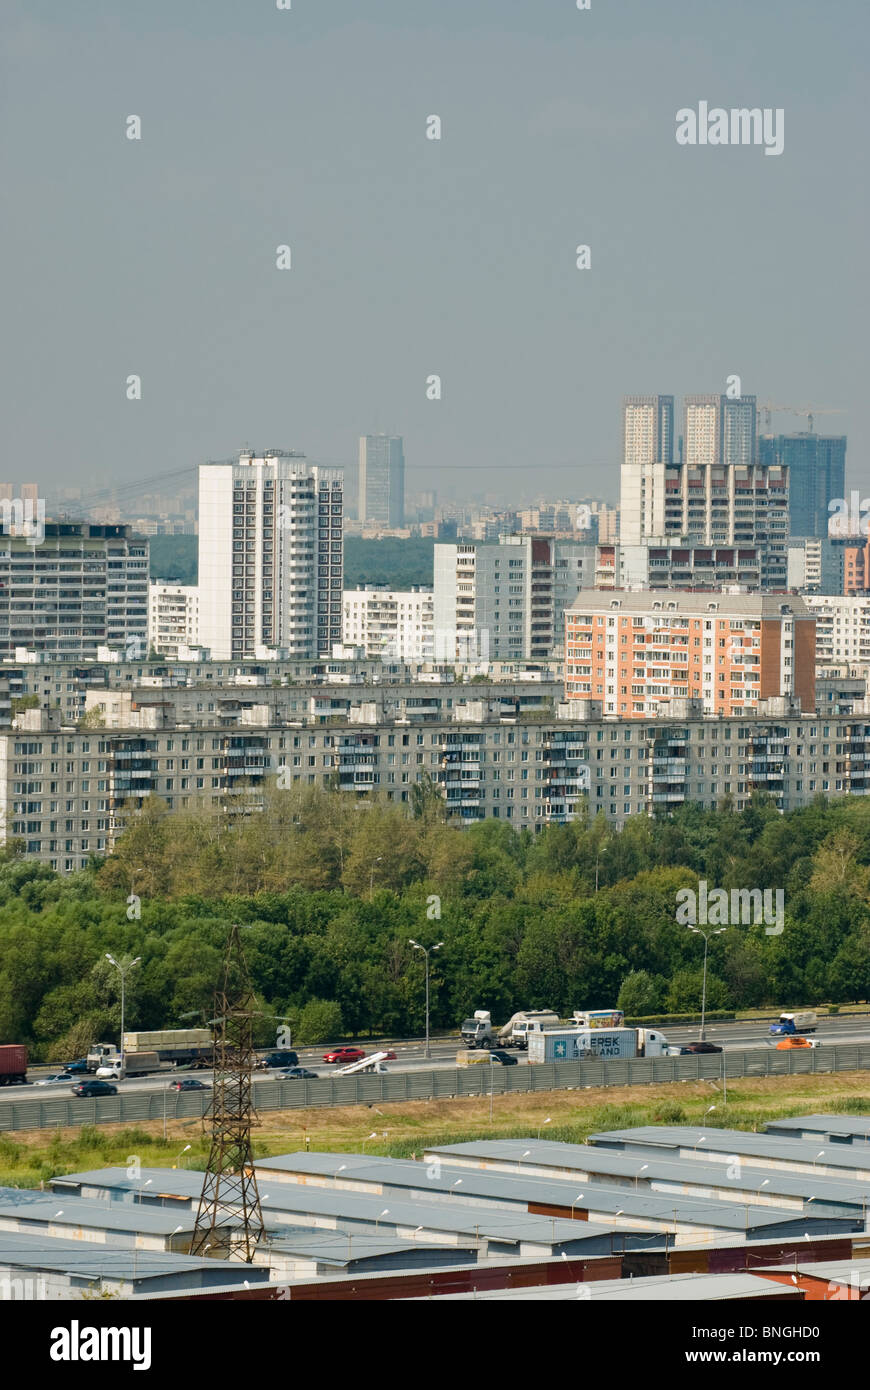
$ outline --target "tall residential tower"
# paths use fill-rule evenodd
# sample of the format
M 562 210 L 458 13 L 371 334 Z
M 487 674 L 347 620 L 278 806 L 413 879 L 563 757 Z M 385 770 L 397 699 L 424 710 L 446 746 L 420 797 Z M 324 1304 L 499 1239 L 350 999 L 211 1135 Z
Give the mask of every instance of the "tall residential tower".
M 341 642 L 343 574 L 343 471 L 311 466 L 302 454 L 275 450 L 257 458 L 249 451 L 241 453 L 238 462 L 206 463 L 199 469 L 199 557 L 200 641 L 216 659 L 272 656 L 281 652 L 305 659 L 331 653 L 333 644 Z

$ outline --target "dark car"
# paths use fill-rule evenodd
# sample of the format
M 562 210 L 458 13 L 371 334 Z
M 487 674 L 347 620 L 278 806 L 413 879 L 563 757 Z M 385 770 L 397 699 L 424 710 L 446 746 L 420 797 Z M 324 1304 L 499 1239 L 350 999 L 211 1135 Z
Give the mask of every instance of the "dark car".
M 295 1067 L 299 1065 L 298 1055 L 294 1050 L 288 1049 L 268 1053 L 257 1062 L 257 1069 L 270 1069 Z
M 502 1050 L 491 1050 L 490 1055 L 491 1059 L 498 1062 L 502 1065 L 507 1066 L 517 1065 L 517 1058 L 510 1054 Z
M 197 1079 L 188 1077 L 170 1083 L 169 1088 L 178 1091 L 190 1091 L 195 1090 L 210 1089 L 210 1084 L 201 1081 Z
M 318 1079 L 317 1074 L 303 1067 L 297 1066 L 293 1066 L 278 1073 L 280 1079 Z
M 101 1080 L 88 1080 L 77 1084 L 72 1087 L 73 1094 L 79 1097 L 93 1097 L 117 1094 L 117 1087 Z
M 682 1055 L 721 1053 L 724 1048 L 706 1041 L 698 1041 L 683 1046 L 680 1050 Z
M 71 1075 L 78 1075 L 87 1073 L 87 1058 L 82 1058 L 66 1064 L 64 1068 L 65 1072 Z
M 362 1060 L 366 1055 L 365 1051 L 354 1047 L 344 1046 L 325 1053 L 322 1060 L 327 1063 L 353 1063 Z

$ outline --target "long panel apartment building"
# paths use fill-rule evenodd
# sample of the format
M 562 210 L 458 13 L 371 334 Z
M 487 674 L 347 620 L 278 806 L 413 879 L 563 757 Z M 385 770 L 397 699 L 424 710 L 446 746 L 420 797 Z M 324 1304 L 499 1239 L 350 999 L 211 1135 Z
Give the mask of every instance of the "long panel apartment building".
M 91 855 L 108 853 L 131 815 L 151 795 L 178 812 L 205 806 L 225 810 L 255 803 L 276 784 L 332 787 L 359 800 L 377 793 L 402 804 L 425 771 L 439 788 L 451 815 L 466 823 L 492 818 L 532 829 L 600 811 L 617 827 L 634 814 L 663 814 L 687 802 L 715 808 L 726 797 L 740 810 L 756 791 L 766 791 L 783 812 L 806 804 L 816 796 L 865 795 L 870 787 L 870 713 L 856 711 L 845 718 L 799 713 L 796 700 L 767 700 L 754 718 L 704 716 L 698 702 L 685 701 L 666 717 L 644 723 L 603 716 L 600 702 L 565 705 L 550 716 L 512 712 L 488 699 L 455 699 L 449 709 L 444 698 L 418 706 L 409 700 L 401 716 L 386 720 L 363 701 L 345 712 L 321 710 L 303 719 L 275 722 L 267 707 L 248 706 L 217 728 L 167 722 L 166 712 L 147 708 L 104 730 L 63 727 L 56 710 L 30 710 L 19 717 L 22 727 L 0 734 L 0 809 L 4 838 L 19 840 L 24 853 L 66 873 L 84 866 Z

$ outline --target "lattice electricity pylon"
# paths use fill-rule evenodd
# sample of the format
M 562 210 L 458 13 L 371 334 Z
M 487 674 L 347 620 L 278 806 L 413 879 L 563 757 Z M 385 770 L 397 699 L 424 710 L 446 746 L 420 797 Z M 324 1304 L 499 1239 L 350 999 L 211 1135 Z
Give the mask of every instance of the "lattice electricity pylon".
M 265 1233 L 251 1147 L 251 1126 L 258 1122 L 252 1105 L 253 1043 L 254 995 L 241 943 L 240 927 L 234 924 L 227 943 L 223 984 L 216 994 L 213 1023 L 214 1049 L 214 1086 L 212 1100 L 204 1116 L 213 1138 L 202 1190 L 190 1254 L 205 1254 L 207 1246 L 216 1256 L 253 1262 L 255 1249 Z

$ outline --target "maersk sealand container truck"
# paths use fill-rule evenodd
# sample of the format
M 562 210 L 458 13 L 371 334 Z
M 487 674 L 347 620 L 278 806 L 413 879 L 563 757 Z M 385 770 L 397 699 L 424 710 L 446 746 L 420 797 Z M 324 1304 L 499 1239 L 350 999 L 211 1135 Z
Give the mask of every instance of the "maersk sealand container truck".
M 551 1030 L 531 1034 L 528 1043 L 528 1059 L 530 1064 L 570 1060 L 603 1060 L 666 1056 L 669 1045 L 664 1034 L 654 1029 L 632 1028 L 584 1028 Z

